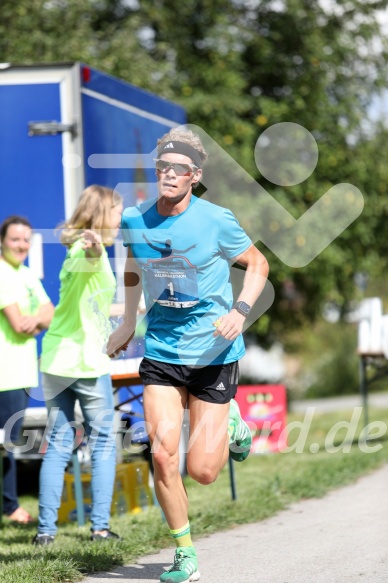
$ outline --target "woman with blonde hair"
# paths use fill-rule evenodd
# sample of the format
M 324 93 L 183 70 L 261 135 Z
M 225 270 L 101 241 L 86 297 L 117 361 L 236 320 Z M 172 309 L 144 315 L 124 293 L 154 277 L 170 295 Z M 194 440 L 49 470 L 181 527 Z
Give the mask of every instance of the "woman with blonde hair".
M 94 184 L 85 189 L 71 218 L 62 225 L 61 241 L 67 248 L 67 254 L 60 273 L 60 298 L 51 324 L 42 345 L 41 369 L 43 373 L 43 388 L 49 415 L 50 427 L 47 452 L 44 457 L 40 474 L 38 534 L 34 538 L 34 544 L 45 545 L 53 543 L 56 532 L 57 513 L 60 506 L 65 470 L 72 454 L 74 442 L 74 402 L 79 401 L 85 422 L 92 462 L 92 479 L 91 483 L 92 503 L 91 519 L 92 541 L 119 537 L 109 530 L 110 509 L 113 491 L 116 459 L 113 425 L 114 409 L 109 357 L 103 352 L 104 323 L 108 323 L 109 309 L 115 290 L 115 280 L 106 251 L 105 246 L 112 245 L 119 228 L 123 208 L 121 198 L 113 190 Z

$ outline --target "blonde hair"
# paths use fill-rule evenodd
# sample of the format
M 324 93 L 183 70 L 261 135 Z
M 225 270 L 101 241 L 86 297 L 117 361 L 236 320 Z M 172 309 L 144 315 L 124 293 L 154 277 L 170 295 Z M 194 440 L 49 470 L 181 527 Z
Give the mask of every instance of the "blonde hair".
M 203 164 L 207 161 L 208 155 L 204 148 L 202 143 L 200 137 L 190 130 L 181 127 L 177 127 L 172 129 L 166 134 L 161 137 L 157 142 L 158 150 L 170 141 L 175 141 L 184 143 L 188 144 L 194 148 L 198 153 Z
M 58 228 L 62 230 L 60 239 L 62 244 L 68 247 L 78 240 L 85 229 L 90 229 L 101 235 L 103 244 L 107 246 L 112 245 L 114 240 L 114 235 L 110 223 L 110 214 L 113 207 L 122 202 L 121 196 L 117 192 L 105 187 L 97 185 L 91 185 L 86 188 L 81 195 L 76 208 L 69 220 L 61 224 Z

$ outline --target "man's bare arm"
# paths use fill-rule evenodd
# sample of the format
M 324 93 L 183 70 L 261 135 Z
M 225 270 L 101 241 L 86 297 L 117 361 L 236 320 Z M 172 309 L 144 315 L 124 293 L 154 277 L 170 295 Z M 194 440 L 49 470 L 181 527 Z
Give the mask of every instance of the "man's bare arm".
M 262 292 L 269 272 L 269 266 L 267 261 L 263 254 L 252 244 L 246 251 L 235 258 L 234 262 L 246 267 L 243 285 L 243 287 L 238 297 L 238 301 L 244 301 L 252 307 Z
M 130 341 L 134 335 L 136 327 L 136 319 L 138 307 L 142 291 L 142 276 L 141 271 L 131 252 L 130 247 L 128 247 L 127 260 L 126 258 L 124 277 L 125 299 L 125 306 L 122 324 L 111 334 L 107 344 L 107 353 L 110 357 L 114 357 L 120 350 L 126 350 Z
M 234 262 L 238 263 L 246 268 L 243 285 L 237 301 L 242 301 L 252 307 L 262 292 L 266 282 L 269 270 L 268 262 L 262 253 L 252 244 L 245 252 L 234 258 Z M 236 309 L 232 309 L 228 314 L 224 315 L 215 322 L 216 329 L 214 336 L 220 335 L 229 340 L 234 340 L 242 331 L 245 320 L 245 316 L 240 313 Z

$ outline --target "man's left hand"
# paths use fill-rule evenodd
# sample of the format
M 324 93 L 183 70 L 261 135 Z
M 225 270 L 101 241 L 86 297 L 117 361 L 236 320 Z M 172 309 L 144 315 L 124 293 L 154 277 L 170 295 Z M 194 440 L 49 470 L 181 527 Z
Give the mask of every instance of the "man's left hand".
M 236 310 L 233 309 L 227 314 L 219 317 L 213 324 L 217 328 L 213 334 L 214 337 L 221 336 L 228 340 L 232 341 L 236 339 L 238 335 L 242 333 L 244 323 L 246 318 Z

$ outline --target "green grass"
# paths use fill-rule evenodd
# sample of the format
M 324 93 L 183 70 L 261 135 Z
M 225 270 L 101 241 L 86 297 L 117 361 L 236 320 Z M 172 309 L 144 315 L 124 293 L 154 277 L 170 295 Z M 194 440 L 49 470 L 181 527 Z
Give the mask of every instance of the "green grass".
M 224 469 L 216 483 L 206 487 L 199 485 L 188 478 L 186 484 L 190 500 L 190 519 L 194 538 L 244 523 L 262 520 L 285 508 L 292 502 L 311 497 L 321 497 L 330 489 L 344 485 L 388 461 L 388 410 L 370 410 L 370 422 L 382 422 L 382 435 L 372 442 L 367 442 L 367 447 L 375 447 L 378 451 L 364 453 L 359 446 L 362 417 L 353 435 L 347 434 L 347 428 L 340 429 L 331 437 L 339 451 L 330 454 L 325 447 L 325 441 L 334 425 L 351 419 L 353 411 L 325 414 L 314 414 L 307 435 L 306 443 L 299 454 L 294 451 L 272 455 L 251 456 L 242 464 L 234 464 L 237 490 L 237 500 L 232 502 L 228 466 Z M 1 583 L 54 583 L 79 581 L 86 574 L 110 569 L 115 566 L 131 562 L 138 557 L 172 544 L 166 523 L 162 521 L 160 509 L 154 507 L 138 515 L 127 515 L 112 518 L 111 525 L 113 530 L 122 536 L 122 541 L 99 544 L 89 542 L 89 526 L 80 528 L 72 524 L 60 526 L 54 545 L 47 548 L 36 548 L 30 544 L 37 527 L 31 526 L 13 526 L 5 518 L 0 533 L 0 561 Z M 33 515 L 37 517 L 37 499 L 30 497 L 22 497 L 21 502 Z M 298 444 L 299 430 L 295 429 L 289 435 L 289 449 Z M 302 421 L 304 416 L 291 414 L 287 422 Z M 316 453 L 310 453 L 311 444 L 318 444 L 320 450 Z

